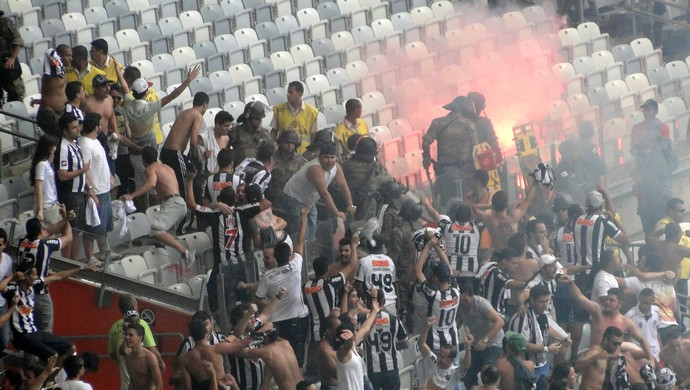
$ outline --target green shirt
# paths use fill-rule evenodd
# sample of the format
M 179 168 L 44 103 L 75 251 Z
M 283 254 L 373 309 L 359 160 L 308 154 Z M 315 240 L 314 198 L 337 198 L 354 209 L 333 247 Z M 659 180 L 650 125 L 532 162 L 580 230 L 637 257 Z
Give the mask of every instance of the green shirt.
M 109 333 L 108 352 L 116 355 L 119 359 L 119 348 L 123 339 L 124 335 L 123 325 L 124 321 L 123 319 L 118 319 L 112 326 Z M 148 325 L 145 321 L 140 319 L 139 323 L 143 326 L 144 330 L 143 346 L 146 348 L 155 347 L 156 344 L 150 329 Z

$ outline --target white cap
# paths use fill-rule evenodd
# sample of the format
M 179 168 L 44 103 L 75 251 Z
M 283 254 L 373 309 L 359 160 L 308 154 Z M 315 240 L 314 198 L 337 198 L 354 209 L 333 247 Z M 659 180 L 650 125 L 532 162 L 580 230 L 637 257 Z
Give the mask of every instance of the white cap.
M 146 92 L 149 86 L 147 81 L 141 78 L 139 78 L 134 81 L 131 86 L 131 89 L 138 94 L 141 94 Z
M 544 254 L 539 258 L 538 263 L 539 268 L 540 268 L 546 265 L 552 264 L 556 262 L 556 257 L 550 254 Z

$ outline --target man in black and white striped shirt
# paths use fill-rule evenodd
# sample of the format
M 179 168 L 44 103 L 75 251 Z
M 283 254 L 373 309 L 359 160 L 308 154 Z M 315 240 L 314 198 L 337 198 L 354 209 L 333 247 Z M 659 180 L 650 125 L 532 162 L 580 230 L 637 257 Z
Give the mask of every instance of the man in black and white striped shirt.
M 505 305 L 505 300 L 511 298 L 510 289 L 522 288 L 525 284 L 512 278 L 518 266 L 518 261 L 522 255 L 519 252 L 507 246 L 503 251 L 496 253 L 492 256 L 492 261 L 488 262 L 481 267 L 476 277 L 479 282 L 478 295 L 488 300 L 500 315 L 505 318 L 506 314 Z
M 28 262 L 34 263 L 37 269 L 39 277 L 44 278 L 48 276 L 51 254 L 56 251 L 70 244 L 72 240 L 72 231 L 67 216 L 63 216 L 63 221 L 43 229 L 42 223 L 36 218 L 29 219 L 25 226 L 27 233 L 25 237 L 20 240 L 18 249 L 17 260 L 18 265 Z M 53 323 L 53 304 L 47 287 L 35 289 L 35 299 L 34 316 L 37 328 L 46 332 L 52 333 Z M 59 232 L 63 232 L 61 238 L 51 239 L 48 238 Z M 64 206 L 61 206 L 61 214 L 65 214 Z
M 372 383 L 374 390 L 400 390 L 400 377 L 397 356 L 397 349 L 404 349 L 408 347 L 406 330 L 400 321 L 396 316 L 389 313 L 385 309 L 378 312 L 374 321 L 374 325 L 365 340 L 365 347 L 367 370 L 368 376 Z M 381 308 L 386 303 L 385 291 L 379 290 L 377 296 L 377 300 Z
M 332 310 L 338 307 L 342 290 L 348 280 L 353 278 L 358 265 L 357 250 L 360 239 L 356 236 L 352 236 L 350 243 L 351 250 L 349 262 L 338 272 L 334 274 L 329 272 L 330 259 L 323 257 L 319 257 L 314 260 L 313 265 L 315 277 L 303 284 L 304 300 L 309 309 L 310 329 L 309 327 L 310 339 L 307 356 L 315 357 L 318 346 L 323 336 L 322 325 L 326 317 L 330 315 Z M 312 359 L 308 361 L 306 374 L 308 378 L 312 377 L 318 381 L 317 362 Z
M 86 174 L 90 167 L 90 162 L 84 162 L 83 155 L 77 141 L 81 128 L 78 119 L 72 115 L 66 114 L 60 117 L 59 124 L 63 136 L 61 140 L 58 158 L 58 169 L 57 173 L 58 183 L 58 200 L 65 205 L 67 210 L 76 212 L 77 217 L 73 222 L 73 227 L 81 232 L 85 227 L 85 210 L 87 191 L 93 193 Z M 63 252 L 63 256 L 73 259 L 77 258 L 79 247 L 79 240 L 73 240 L 69 248 Z
M 260 185 L 262 195 L 267 188 L 271 180 L 271 171 L 275 163 L 274 152 L 275 154 L 275 146 L 271 143 L 261 143 L 258 148 L 256 158 L 247 158 L 240 163 L 235 170 L 235 174 L 241 178 L 246 184 L 255 183 Z

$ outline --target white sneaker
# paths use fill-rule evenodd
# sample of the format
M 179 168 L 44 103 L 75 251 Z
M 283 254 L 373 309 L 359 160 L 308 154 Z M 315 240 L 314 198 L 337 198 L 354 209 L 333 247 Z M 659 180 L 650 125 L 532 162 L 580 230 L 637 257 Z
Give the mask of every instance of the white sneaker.
M 187 249 L 189 250 L 185 253 L 185 265 L 186 267 L 190 267 L 194 264 L 196 259 L 195 256 L 195 250 L 191 249 Z
M 103 262 L 98 259 L 94 256 L 93 256 L 88 260 L 87 265 L 89 266 L 93 266 L 93 268 L 98 269 L 102 269 L 103 267 Z

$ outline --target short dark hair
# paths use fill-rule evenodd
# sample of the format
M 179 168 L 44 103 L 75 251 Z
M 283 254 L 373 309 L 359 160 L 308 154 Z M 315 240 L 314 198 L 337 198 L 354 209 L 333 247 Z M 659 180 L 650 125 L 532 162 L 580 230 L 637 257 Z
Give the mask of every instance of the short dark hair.
M 345 246 L 349 246 L 351 243 L 351 237 L 345 237 L 341 239 L 340 239 L 338 243 L 339 247 Z
M 69 45 L 63 44 L 59 44 L 55 49 L 56 52 L 60 55 L 61 59 L 64 54 L 65 50 L 70 49 L 71 51 L 71 47 Z
M 672 198 L 667 202 L 666 209 L 668 211 L 674 209 L 679 205 L 685 204 L 684 203 L 684 201 L 682 199 L 678 198 Z
M 305 379 L 301 381 L 296 385 L 296 390 L 305 390 L 307 389 L 314 384 L 312 381 Z
M 200 319 L 196 318 L 191 320 L 188 326 L 190 334 L 194 341 L 198 341 L 203 340 L 207 337 L 207 332 L 205 322 Z
M 8 237 L 7 233 L 4 229 L 0 228 L 0 239 L 4 240 L 4 243 L 7 244 L 8 242 Z
M 299 93 L 302 94 L 304 93 L 304 85 L 299 81 L 293 81 L 288 84 L 288 89 L 292 87 L 293 88 Z
M 74 100 L 79 93 L 83 87 L 81 82 L 79 81 L 71 81 L 66 84 L 65 89 L 65 94 L 68 100 L 69 101 L 70 101 Z
M 279 267 L 280 266 L 284 265 L 289 262 L 292 251 L 289 245 L 285 242 L 281 242 L 275 247 L 274 252 L 274 256 Z
M 138 322 L 128 322 L 127 325 L 127 329 L 132 329 L 136 332 L 138 336 L 143 337 L 145 332 L 144 327 Z
M 96 372 L 98 369 L 100 364 L 100 360 L 97 354 L 93 352 L 87 351 L 80 355 L 84 362 L 84 368 L 91 372 Z
M 271 142 L 262 142 L 259 146 L 257 150 L 256 158 L 258 161 L 265 162 L 270 161 L 275 152 L 275 148 Z
M 82 134 L 88 134 L 96 130 L 99 125 L 102 118 L 100 114 L 93 112 L 87 112 L 84 119 L 83 126 Z
M 76 355 L 73 355 L 66 358 L 63 363 L 63 366 L 67 375 L 68 379 L 76 378 L 81 370 L 84 366 L 84 362 L 82 358 Z
M 508 197 L 506 192 L 502 190 L 495 192 L 491 199 L 491 204 L 493 209 L 496 211 L 500 212 L 506 209 L 508 205 Z
M 610 288 L 607 292 L 607 295 L 615 295 L 620 303 L 622 301 L 624 297 L 624 293 L 622 289 L 615 287 L 614 288 Z
M 355 98 L 351 98 L 353 99 L 348 99 L 345 104 L 346 113 L 350 113 L 355 110 L 362 107 L 362 104 L 360 100 Z
M 465 294 L 466 293 L 471 296 L 474 296 L 475 292 L 475 286 L 473 280 L 470 279 L 472 278 L 460 278 L 458 281 L 458 288 L 461 294 Z
M 136 298 L 131 294 L 123 294 L 120 298 L 119 303 L 119 308 L 120 312 L 124 315 L 125 314 L 129 311 L 135 310 L 136 304 Z
M 217 125 L 221 125 L 228 122 L 232 122 L 234 121 L 234 117 L 228 112 L 223 110 L 224 111 L 220 111 L 215 115 L 214 119 L 214 123 Z
M 329 264 L 330 266 L 330 261 L 327 257 L 323 256 L 318 256 L 313 262 L 313 266 L 314 272 L 317 277 L 326 274 L 328 270 Z
M 603 335 L 604 338 L 609 339 L 612 337 L 623 337 L 623 331 L 617 327 L 615 326 L 611 326 L 607 327 Z
M 141 73 L 139 69 L 137 67 L 130 65 L 125 68 L 123 72 L 123 76 L 126 81 L 131 84 L 131 83 L 140 78 L 141 78 Z
M 73 122 L 78 121 L 77 117 L 71 114 L 62 114 L 58 122 L 59 129 L 63 132 L 69 129 L 69 125 Z
M 463 203 L 459 203 L 452 205 L 449 211 L 450 216 L 452 220 L 460 222 L 465 223 L 471 220 L 471 208 L 467 205 Z
M 559 380 L 568 378 L 570 374 L 570 370 L 573 366 L 568 362 L 562 362 L 554 367 L 552 372 L 551 379 L 554 380 Z
M 209 104 L 209 95 L 204 92 L 198 92 L 194 95 L 193 100 L 193 106 L 195 107 L 199 107 L 205 104 Z
M 101 38 L 99 38 L 91 42 L 91 45 L 93 49 L 100 51 L 107 55 L 108 53 L 108 43 L 105 39 Z
M 655 293 L 654 292 L 651 288 L 644 288 L 644 289 L 640 291 L 639 296 L 642 297 L 654 297 Z
M 88 59 L 88 51 L 85 46 L 81 45 L 78 45 L 72 48 L 72 55 L 73 59 L 77 58 Z
M 226 148 L 220 150 L 217 156 L 217 159 L 218 163 L 220 169 L 224 168 L 233 163 L 234 159 L 234 153 L 233 149 Z
M 603 251 L 602 251 L 600 256 L 599 263 L 600 269 L 602 269 L 607 268 L 609 264 L 610 264 L 614 257 L 615 252 L 611 249 L 607 249 Z
M 37 239 L 41 232 L 42 228 L 41 221 L 37 218 L 31 218 L 25 223 L 26 236 L 29 240 L 33 240 Z M 7 241 L 7 236 L 5 233 L 5 241 Z
M 670 327 L 670 330 L 666 332 L 667 336 L 667 340 L 674 340 L 678 339 L 682 337 L 682 335 L 679 328 L 675 327 Z
M 526 244 L 526 235 L 522 232 L 518 232 L 513 235 L 508 239 L 507 243 L 507 247 L 514 249 L 522 254 L 525 248 Z
M 213 318 L 213 316 L 209 313 L 203 310 L 199 310 L 193 314 L 192 319 L 199 319 L 203 321 L 212 320 Z
M 233 327 L 240 321 L 250 307 L 250 303 L 242 303 L 233 307 L 228 315 L 230 323 Z
M 450 351 L 450 357 L 454 360 L 457 355 L 457 348 L 448 343 L 444 343 L 446 342 L 440 344 L 440 349 L 446 349 Z
M 117 92 L 121 94 L 124 94 L 124 91 L 122 87 L 119 83 L 115 83 L 110 85 L 110 92 L 114 92 L 113 91 Z
M 228 186 L 228 187 L 223 188 L 220 192 L 217 198 L 218 201 L 224 203 L 229 206 L 234 206 L 236 202 L 236 194 L 235 190 L 232 186 Z
M 28 259 L 17 265 L 16 271 L 19 272 L 26 273 L 30 271 L 34 268 L 36 268 L 36 261 L 33 259 Z
M 666 241 L 670 241 L 677 242 L 680 238 L 682 233 L 679 224 L 675 222 L 668 222 L 664 228 L 665 240 Z
M 482 383 L 487 385 L 497 383 L 501 377 L 500 372 L 498 368 L 495 364 L 486 364 L 482 369 L 481 373 Z
M 10 370 L 4 372 L 4 376 L 10 383 L 12 385 L 16 388 L 21 388 L 21 387 L 23 383 L 23 377 L 21 373 L 16 371 Z
M 486 187 L 488 184 L 489 180 L 489 176 L 488 172 L 485 171 L 480 169 L 478 169 L 474 171 L 472 175 L 472 179 L 477 180 L 482 186 Z
M 530 289 L 530 299 L 538 299 L 545 296 L 550 296 L 551 292 L 547 286 L 543 284 L 538 284 Z
M 577 204 L 576 204 L 569 206 L 567 210 L 568 218 L 570 219 L 574 219 L 584 214 L 584 210 L 581 205 Z
M 537 232 L 537 226 L 540 224 L 544 223 L 543 221 L 536 219 L 530 219 L 525 226 L 525 232 L 527 235 L 536 234 Z
M 148 145 L 143 148 L 142 147 L 141 153 L 143 162 L 147 164 L 151 164 L 155 163 L 158 159 L 158 153 L 155 147 Z

